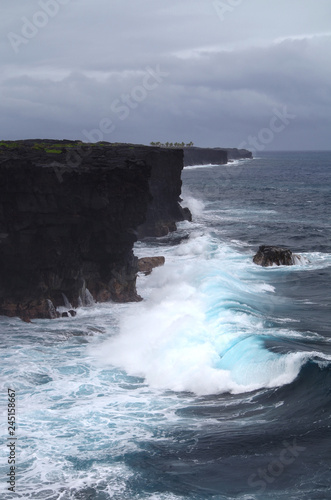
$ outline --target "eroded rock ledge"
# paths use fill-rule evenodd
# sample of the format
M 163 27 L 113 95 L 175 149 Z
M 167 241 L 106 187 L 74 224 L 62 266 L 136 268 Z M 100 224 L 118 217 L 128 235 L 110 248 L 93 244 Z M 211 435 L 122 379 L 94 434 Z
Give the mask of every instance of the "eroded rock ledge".
M 132 250 L 138 231 L 140 237 L 164 234 L 175 228 L 176 221 L 184 219 L 188 214 L 180 207 L 178 200 L 181 190 L 181 171 L 183 167 L 183 151 L 124 144 L 100 144 L 88 145 L 70 141 L 41 141 L 36 140 L 11 143 L 0 143 L 0 314 L 20 317 L 26 320 L 34 318 L 50 318 L 56 316 L 55 308 L 68 301 L 74 308 L 90 300 L 89 292 L 97 302 L 111 300 L 118 302 L 141 300 L 136 291 L 137 260 Z
M 162 266 L 164 265 L 165 261 L 165 257 L 163 256 L 155 256 L 153 257 L 145 257 L 138 259 L 138 271 L 142 272 L 146 275 L 147 275 L 151 274 L 152 270 L 157 267 Z

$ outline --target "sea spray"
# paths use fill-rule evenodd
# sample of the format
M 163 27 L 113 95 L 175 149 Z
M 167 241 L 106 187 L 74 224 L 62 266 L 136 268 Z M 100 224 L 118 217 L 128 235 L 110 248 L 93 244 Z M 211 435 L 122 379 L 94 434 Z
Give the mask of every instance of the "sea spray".
M 120 320 L 120 332 L 102 345 L 100 356 L 105 363 L 123 368 L 129 375 L 141 377 L 153 388 L 192 392 L 198 395 L 214 394 L 227 392 L 236 393 L 247 392 L 266 387 L 274 387 L 291 383 L 297 376 L 307 356 L 273 353 L 264 345 L 269 336 L 277 337 L 278 327 L 267 323 L 261 312 L 261 300 L 273 305 L 276 300 L 274 287 L 262 281 L 251 283 L 249 277 L 253 266 L 247 257 L 209 235 L 195 231 L 189 240 L 172 249 L 172 253 L 167 257 L 165 266 L 154 270 L 151 276 L 145 279 L 139 292 L 144 297 L 144 289 L 149 289 L 148 299 L 123 315 Z

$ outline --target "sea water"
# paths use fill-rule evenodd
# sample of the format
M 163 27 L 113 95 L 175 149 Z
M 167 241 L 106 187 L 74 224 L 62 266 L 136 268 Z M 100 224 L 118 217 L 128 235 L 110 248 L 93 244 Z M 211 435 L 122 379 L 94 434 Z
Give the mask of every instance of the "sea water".
M 331 162 L 329 153 L 294 153 L 260 153 L 257 159 L 235 161 L 229 164 L 187 167 L 183 172 L 183 204 L 190 207 L 194 221 L 180 223 L 176 232 L 167 237 L 148 239 L 135 245 L 136 256 L 164 255 L 167 263 L 147 276 L 138 276 L 138 291 L 145 301 L 132 304 L 99 304 L 77 309 L 77 317 L 35 321 L 28 325 L 15 318 L 0 318 L 1 343 L 0 414 L 1 445 L 0 449 L 1 499 L 17 498 L 52 500 L 90 500 L 269 499 L 331 499 L 330 465 L 331 299 Z M 294 266 L 264 268 L 254 265 L 251 258 L 261 244 L 286 246 L 301 257 Z M 8 388 L 14 389 L 16 394 L 15 493 L 8 491 L 9 457 L 7 412 Z

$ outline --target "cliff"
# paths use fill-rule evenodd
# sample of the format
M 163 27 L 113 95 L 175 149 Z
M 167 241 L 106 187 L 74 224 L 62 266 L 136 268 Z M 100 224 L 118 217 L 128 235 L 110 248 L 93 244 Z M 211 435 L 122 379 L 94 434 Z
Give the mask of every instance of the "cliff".
M 226 150 L 228 154 L 228 159 L 231 160 L 238 159 L 242 159 L 249 158 L 249 159 L 253 158 L 252 152 L 245 149 L 229 148 L 226 149 Z
M 244 149 L 230 148 L 210 148 L 188 147 L 184 147 L 184 166 L 198 165 L 217 164 L 221 165 L 226 164 L 229 160 L 245 158 L 252 158 L 252 153 L 249 151 Z
M 138 238 L 141 239 L 148 236 L 163 236 L 176 229 L 176 221 L 191 220 L 191 214 L 187 208 L 182 208 L 178 202 L 181 192 L 182 181 L 181 180 L 181 173 L 183 166 L 183 149 L 155 148 L 151 153 L 151 161 L 153 166 L 149 180 L 149 185 L 150 191 L 153 201 L 148 205 L 145 223 L 138 228 Z M 162 155 L 159 151 L 163 151 Z
M 214 164 L 226 164 L 228 161 L 228 157 L 226 149 L 216 148 L 210 148 L 188 147 L 184 147 L 184 166 Z
M 114 300 L 118 302 L 140 300 L 135 288 L 137 261 L 132 250 L 139 229 L 140 235 L 156 235 L 175 228 L 175 220 L 182 220 L 185 214 L 178 203 L 181 185 L 180 173 L 184 165 L 180 151 L 134 145 L 93 144 L 89 145 L 70 141 L 18 141 L 14 143 L 0 143 L 0 314 L 20 317 L 26 320 L 33 318 L 51 318 L 57 315 L 55 308 L 63 304 L 66 299 L 75 307 L 89 300 L 88 290 L 96 301 Z

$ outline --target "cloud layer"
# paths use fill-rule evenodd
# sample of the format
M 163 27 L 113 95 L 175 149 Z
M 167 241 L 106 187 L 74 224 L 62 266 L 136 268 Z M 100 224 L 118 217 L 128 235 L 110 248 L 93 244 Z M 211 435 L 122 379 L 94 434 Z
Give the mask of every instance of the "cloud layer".
M 152 141 L 192 141 L 199 146 L 219 146 L 236 147 L 252 137 L 265 137 L 263 147 L 270 149 L 330 149 L 331 115 L 331 69 L 330 65 L 331 43 L 331 5 L 329 1 L 241 0 L 210 1 L 190 0 L 160 2 L 153 0 L 99 0 L 93 3 L 86 0 L 43 0 L 27 2 L 19 0 L 2 8 L 0 49 L 1 53 L 1 139 L 44 137 L 148 143 Z M 283 129 L 272 135 L 261 131 L 269 128 L 275 113 L 285 109 L 291 118 Z

